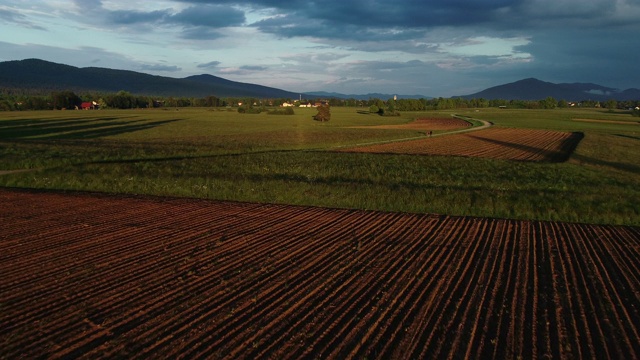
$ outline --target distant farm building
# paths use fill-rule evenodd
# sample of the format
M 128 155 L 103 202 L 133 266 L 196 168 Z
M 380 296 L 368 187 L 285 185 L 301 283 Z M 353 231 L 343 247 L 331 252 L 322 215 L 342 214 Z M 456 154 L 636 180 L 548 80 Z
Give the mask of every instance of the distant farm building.
M 81 105 L 81 109 L 84 110 L 91 110 L 98 109 L 99 105 L 97 102 L 93 101 L 91 102 L 82 102 Z

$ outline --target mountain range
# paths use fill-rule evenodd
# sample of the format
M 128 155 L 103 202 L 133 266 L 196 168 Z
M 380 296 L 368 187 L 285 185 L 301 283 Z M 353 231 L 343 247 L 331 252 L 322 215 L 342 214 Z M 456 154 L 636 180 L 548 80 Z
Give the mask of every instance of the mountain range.
M 475 98 L 517 100 L 540 100 L 551 96 L 557 100 L 576 101 L 588 100 L 605 101 L 610 99 L 621 100 L 640 100 L 640 89 L 634 88 L 621 91 L 613 88 L 591 83 L 563 83 L 557 84 L 543 81 L 533 78 L 528 78 L 511 83 L 495 86 L 476 93 L 457 97 L 469 99 Z
M 364 100 L 375 98 L 386 100 L 394 97 L 393 94 L 372 93 L 361 95 L 350 95 L 327 92 L 312 92 L 304 94 L 255 84 L 232 81 L 208 74 L 196 75 L 183 78 L 175 78 L 153 75 L 132 71 L 93 67 L 80 68 L 38 59 L 26 59 L 0 62 L 0 89 L 22 89 L 34 91 L 49 92 L 55 90 L 69 90 L 79 92 L 117 92 L 123 90 L 138 95 L 188 97 L 204 97 L 213 95 L 220 98 L 227 97 L 284 98 L 296 99 L 302 97 L 307 99 L 322 98 L 350 98 Z M 612 88 L 590 83 L 568 83 L 556 84 L 531 78 L 493 87 L 474 94 L 455 97 L 515 100 L 540 100 L 549 97 L 570 101 L 591 100 L 601 101 L 610 99 L 623 100 L 640 100 L 640 89 L 629 89 L 622 91 Z M 423 95 L 398 95 L 397 98 L 431 98 Z
M 206 74 L 191 76 L 184 78 L 174 78 L 147 74 L 132 71 L 93 67 L 82 68 L 35 59 L 0 62 L 0 87 L 8 88 L 53 91 L 58 90 L 109 92 L 114 93 L 122 90 L 138 95 L 188 97 L 204 97 L 208 96 L 227 97 L 286 98 L 298 98 L 301 94 L 260 85 L 232 81 Z
M 378 93 L 356 94 L 344 94 L 333 92 L 315 91 L 306 94 L 316 98 L 333 98 L 350 99 L 363 100 L 376 99 L 387 100 L 395 97 L 398 99 L 418 99 L 422 98 L 427 99 L 433 98 L 432 97 L 421 95 L 406 95 L 388 94 Z

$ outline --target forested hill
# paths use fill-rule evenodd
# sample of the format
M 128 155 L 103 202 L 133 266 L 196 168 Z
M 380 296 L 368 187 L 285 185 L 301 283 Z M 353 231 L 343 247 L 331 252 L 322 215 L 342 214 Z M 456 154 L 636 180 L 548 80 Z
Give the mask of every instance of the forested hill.
M 610 99 L 621 100 L 636 100 L 640 99 L 640 89 L 628 89 L 623 91 L 595 84 L 587 83 L 563 83 L 557 84 L 543 81 L 533 78 L 529 78 L 514 82 L 489 88 L 474 94 L 458 96 L 467 99 L 479 98 L 490 99 L 523 100 L 540 100 L 548 97 L 552 97 L 558 100 L 575 101 L 591 100 L 600 101 L 605 101 Z
M 131 71 L 92 67 L 82 68 L 35 59 L 0 62 L 0 88 L 11 89 L 21 89 L 45 93 L 54 90 L 59 90 L 109 92 L 117 92 L 123 90 L 138 95 L 172 96 L 181 97 L 203 97 L 207 96 L 226 97 L 287 98 L 298 98 L 301 94 L 259 85 L 231 81 L 210 75 L 199 75 L 180 79 L 153 75 Z

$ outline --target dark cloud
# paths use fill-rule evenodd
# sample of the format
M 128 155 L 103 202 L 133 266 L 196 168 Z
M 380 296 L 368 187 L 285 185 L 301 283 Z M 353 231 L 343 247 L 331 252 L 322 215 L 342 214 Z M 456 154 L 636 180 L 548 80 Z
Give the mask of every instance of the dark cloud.
M 10 24 L 16 25 L 27 28 L 38 30 L 46 30 L 45 28 L 34 23 L 28 20 L 26 16 L 15 11 L 10 10 L 6 9 L 0 9 L 0 21 Z
M 181 1 L 189 3 L 229 5 L 234 4 L 256 9 L 273 9 L 276 16 L 252 24 L 262 31 L 284 37 L 306 36 L 320 38 L 350 38 L 356 40 L 372 39 L 393 41 L 419 37 L 429 29 L 440 26 L 468 26 L 500 20 L 505 12 L 513 12 L 523 0 L 460 0 L 454 1 L 438 0 L 434 1 L 412 0 L 397 2 L 377 0 L 359 0 L 355 1 L 333 0 L 320 2 L 310 1 L 292 1 L 282 2 L 270 0 L 252 1 L 199 1 Z
M 308 19 L 297 15 L 293 14 L 265 19 L 250 25 L 266 33 L 270 33 L 280 37 L 290 38 L 297 37 L 306 37 L 335 40 L 348 40 L 367 41 L 374 40 L 378 42 L 407 40 L 423 36 L 425 30 L 410 28 L 391 28 L 367 25 L 363 26 L 355 24 L 345 23 L 340 23 L 319 19 Z
M 198 4 L 187 8 L 179 12 L 175 12 L 171 9 L 150 11 L 130 10 L 110 10 L 104 7 L 100 1 L 95 1 L 90 3 L 90 8 L 99 13 L 105 16 L 107 23 L 121 25 L 160 23 L 171 24 L 177 24 L 187 26 L 219 28 L 231 26 L 237 26 L 242 25 L 245 21 L 244 12 L 229 6 L 224 5 L 206 4 Z M 78 6 L 86 8 L 83 4 Z
M 217 39 L 223 36 L 216 30 L 221 28 L 244 25 L 245 16 L 243 11 L 225 5 L 197 4 L 177 12 L 172 9 L 150 11 L 130 10 L 111 10 L 104 8 L 101 2 L 98 0 L 91 3 L 90 7 L 98 14 L 103 14 L 103 24 L 107 26 L 115 25 L 129 28 L 135 31 L 150 31 L 151 26 L 174 25 L 182 27 L 182 32 L 179 36 L 184 39 L 195 40 L 208 40 Z
M 167 18 L 165 21 L 191 26 L 219 28 L 242 25 L 245 21 L 245 17 L 244 12 L 228 6 L 216 5 L 203 5 L 199 6 L 193 6 Z
M 259 10 L 270 9 L 275 16 L 257 22 L 251 25 L 264 32 L 287 38 L 300 36 L 327 39 L 349 39 L 359 41 L 374 39 L 378 41 L 395 41 L 419 38 L 426 32 L 436 28 L 451 27 L 460 27 L 480 31 L 523 30 L 552 27 L 560 29 L 570 26 L 583 26 L 596 23 L 608 26 L 618 26 L 622 23 L 637 21 L 637 17 L 625 16 L 632 9 L 639 13 L 640 3 L 636 0 L 624 0 L 612 2 L 611 0 L 592 0 L 588 2 L 573 0 L 564 1 L 550 0 L 410 0 L 395 2 L 376 0 L 357 0 L 351 1 L 339 0 L 311 1 L 293 0 L 284 2 L 273 0 L 248 1 L 244 0 L 178 0 L 185 3 L 227 6 L 234 5 L 249 9 Z
M 528 65 L 527 72 L 544 79 L 557 79 L 568 82 L 573 82 L 577 79 L 587 79 L 591 82 L 598 82 L 604 85 L 616 83 L 623 87 L 639 87 L 640 78 L 637 74 L 637 59 L 640 59 L 640 38 L 636 36 L 629 36 L 625 33 L 613 29 L 591 28 L 561 31 L 540 31 L 533 36 L 530 44 L 520 47 L 525 51 L 534 54 L 536 60 Z
M 108 22 L 114 24 L 121 25 L 125 25 L 153 23 L 159 22 L 165 18 L 169 15 L 168 11 L 161 11 L 143 12 L 128 10 L 117 10 L 115 11 L 109 11 L 106 13 Z

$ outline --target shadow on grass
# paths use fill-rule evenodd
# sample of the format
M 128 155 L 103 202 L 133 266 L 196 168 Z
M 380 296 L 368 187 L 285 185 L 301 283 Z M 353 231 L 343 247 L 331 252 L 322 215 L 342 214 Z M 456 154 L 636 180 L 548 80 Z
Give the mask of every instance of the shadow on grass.
M 76 166 L 82 165 L 101 164 L 129 164 L 147 162 L 152 163 L 156 163 L 178 161 L 204 159 L 210 159 L 230 157 L 239 157 L 249 155 L 257 155 L 270 154 L 287 153 L 316 152 L 313 150 L 302 150 L 293 149 L 289 150 L 270 150 L 258 151 L 238 152 L 218 154 L 181 155 L 175 156 L 149 157 L 129 159 L 102 160 L 76 164 Z
M 614 162 L 598 159 L 593 158 L 582 155 L 574 154 L 572 158 L 583 164 L 592 165 L 611 168 L 622 171 L 629 172 L 632 174 L 640 174 L 640 166 L 632 164 L 626 163 Z
M 148 129 L 172 122 L 178 121 L 181 119 L 175 119 L 159 121 L 133 120 L 125 120 L 121 117 L 104 117 L 98 118 L 56 121 L 28 120 L 9 121 L 0 123 L 0 139 L 28 139 L 32 138 L 43 139 L 92 139 L 107 136 L 117 135 L 136 131 Z
M 614 134 L 614 136 L 616 136 L 631 139 L 636 140 L 640 140 L 640 136 L 633 136 L 625 134 Z

